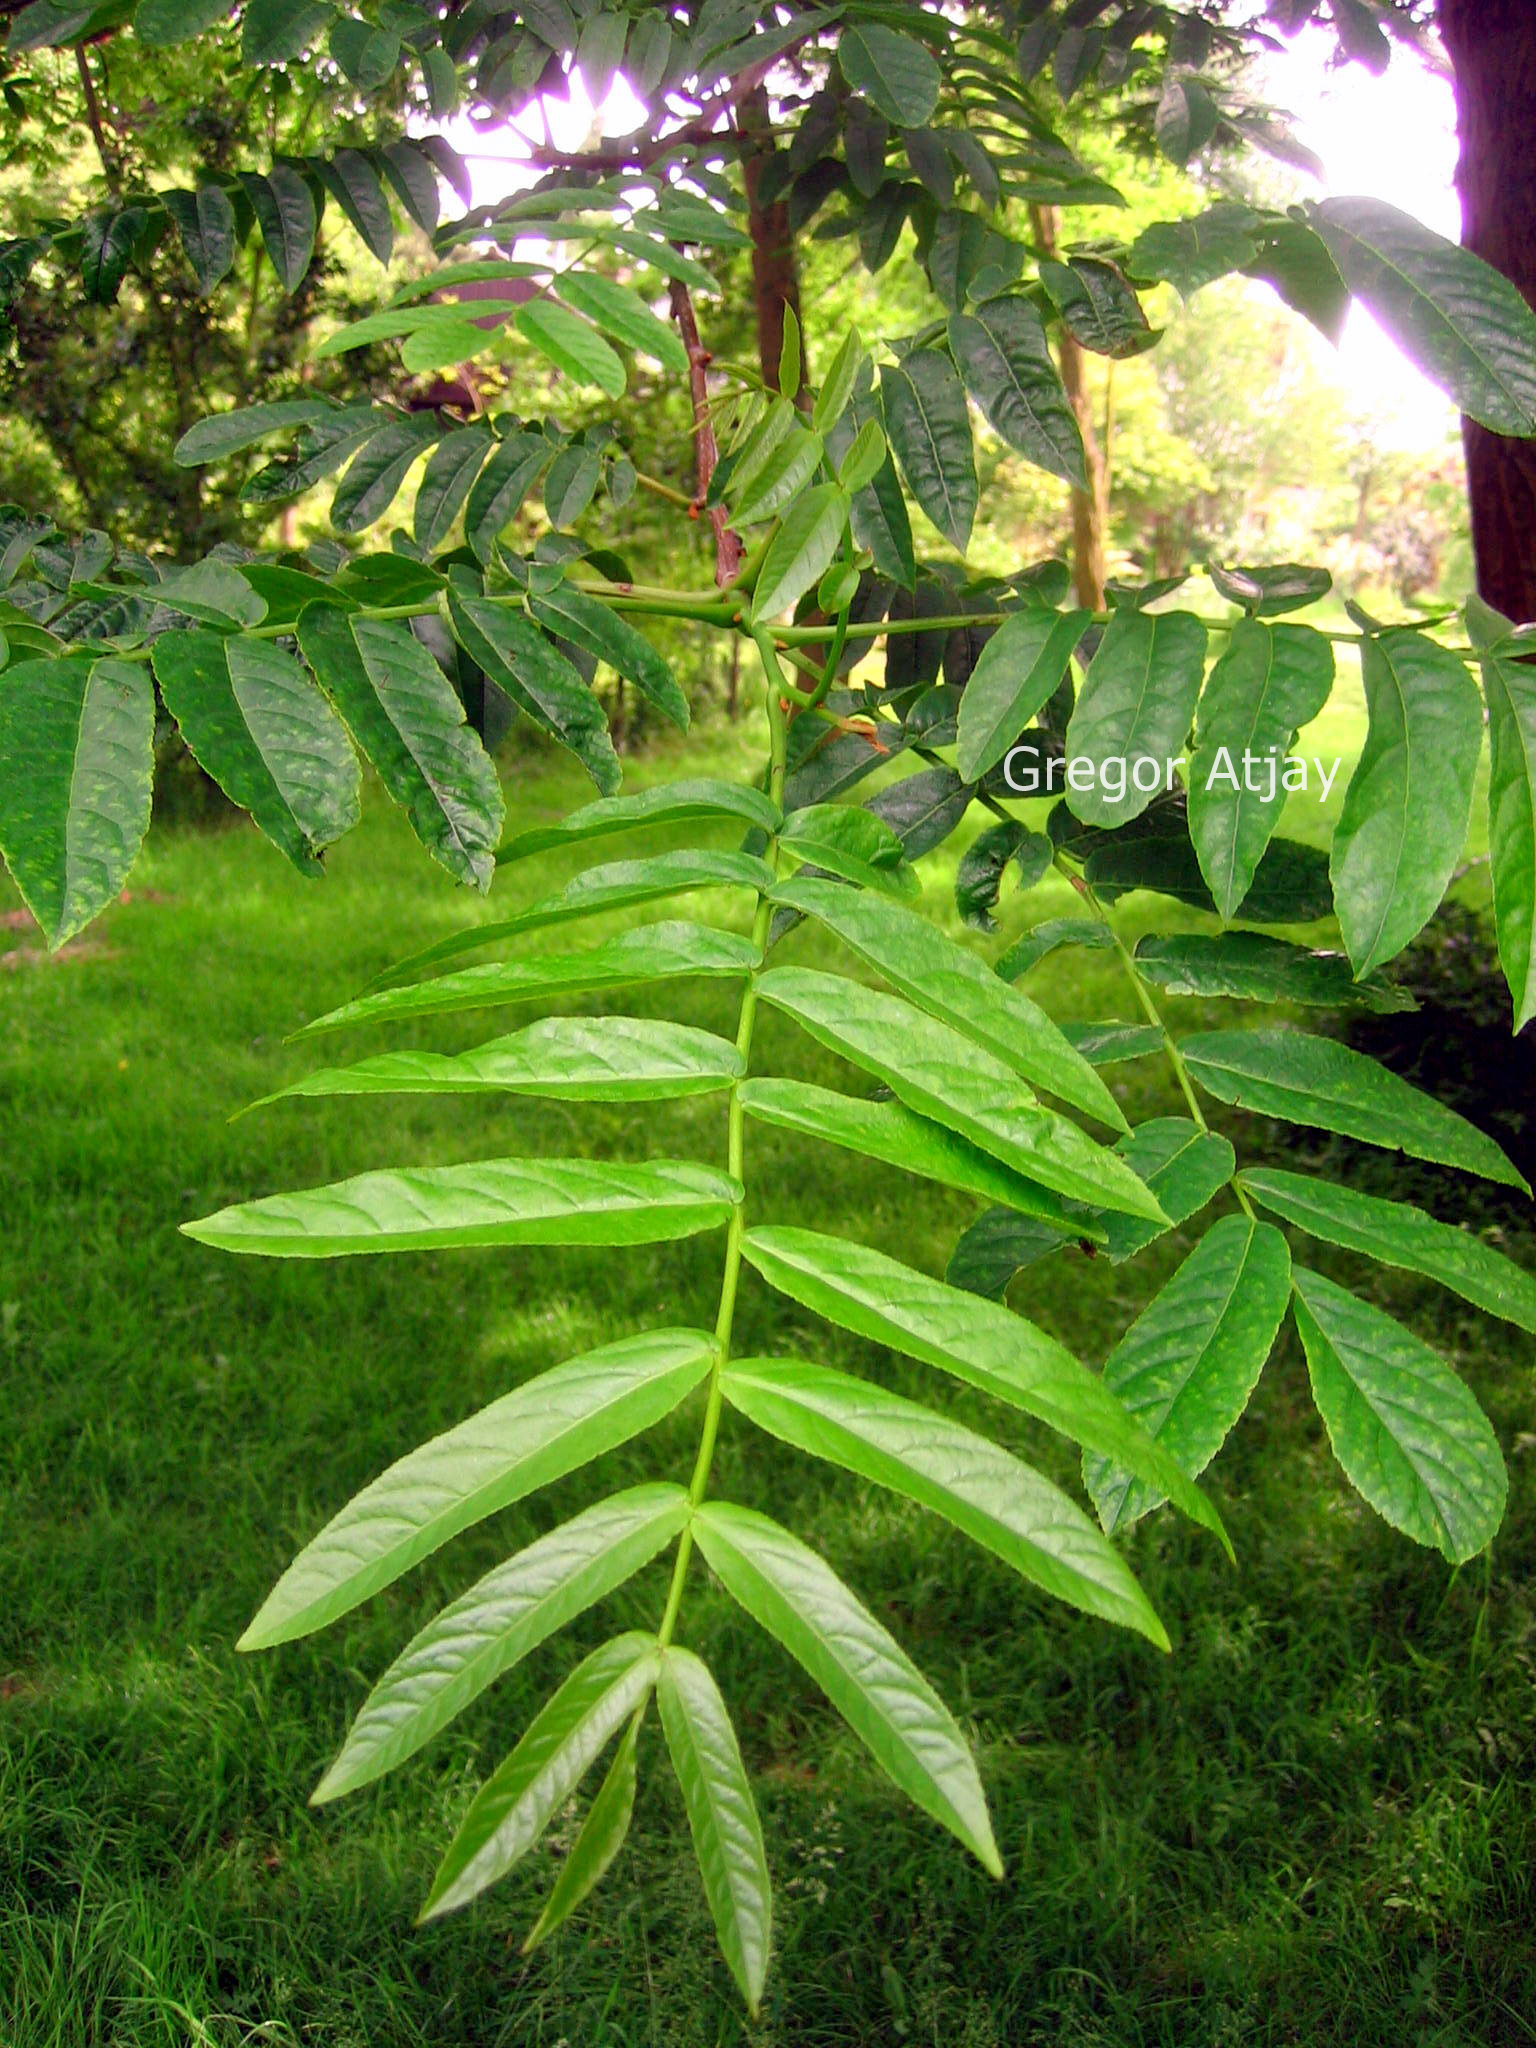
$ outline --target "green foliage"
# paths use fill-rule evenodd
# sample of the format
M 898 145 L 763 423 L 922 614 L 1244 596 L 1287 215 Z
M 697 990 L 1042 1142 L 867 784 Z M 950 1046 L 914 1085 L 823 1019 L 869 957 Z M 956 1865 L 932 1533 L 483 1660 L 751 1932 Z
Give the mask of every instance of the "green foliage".
M 401 91 L 524 111 L 573 67 L 596 89 L 627 66 L 646 90 L 654 125 L 616 153 L 552 151 L 535 188 L 440 223 L 438 178 L 464 183 L 441 144 L 371 135 L 164 192 L 108 173 L 109 203 L 7 246 L 7 278 L 63 263 L 101 305 L 153 268 L 172 222 L 201 292 L 217 290 L 243 243 L 297 296 L 312 277 L 325 204 L 383 261 L 396 199 L 445 261 L 324 345 L 329 355 L 389 344 L 412 376 L 507 348 L 555 373 L 553 417 L 280 394 L 179 425 L 174 457 L 188 471 L 285 439 L 245 492 L 274 505 L 334 476 L 331 541 L 262 558 L 227 552 L 177 567 L 13 513 L 0 531 L 0 848 L 56 945 L 119 889 L 144 831 L 153 716 L 149 676 L 202 765 L 304 873 L 354 820 L 361 755 L 439 864 L 478 890 L 523 856 L 666 825 L 668 848 L 599 862 L 509 915 L 423 949 L 304 1034 L 634 989 L 653 1007 L 710 978 L 736 997 L 733 1043 L 672 1018 L 546 1018 L 463 1052 L 404 1047 L 312 1075 L 290 1095 L 505 1093 L 559 1102 L 723 1096 L 723 1157 L 497 1156 L 387 1169 L 231 1205 L 185 1228 L 204 1244 L 281 1260 L 498 1247 L 633 1247 L 718 1235 L 714 1328 L 648 1328 L 558 1362 L 397 1461 L 303 1548 L 242 1639 L 254 1650 L 344 1616 L 475 1523 L 694 1406 L 699 1430 L 689 1465 L 587 1508 L 454 1599 L 382 1678 L 317 1795 L 327 1800 L 405 1762 L 497 1676 L 672 1544 L 671 1580 L 654 1624 L 611 1636 L 566 1675 L 462 1814 L 422 1911 L 430 1919 L 467 1903 L 527 1858 L 611 1743 L 616 1752 L 529 1944 L 574 1912 L 623 1847 L 654 1693 L 725 1961 L 754 2010 L 765 1986 L 771 1915 L 765 1838 L 724 1697 L 686 1632 L 696 1548 L 735 1602 L 803 1667 L 890 1778 L 996 1877 L 1004 1868 L 967 1732 L 898 1642 L 815 1548 L 724 1490 L 716 1455 L 727 1416 L 930 1509 L 1043 1594 L 1169 1647 L 1167 1628 L 1111 1537 L 1165 1500 L 1226 1544 L 1222 1516 L 1195 1482 L 1242 1416 L 1289 1312 L 1339 1466 L 1384 1519 L 1458 1563 L 1492 1539 L 1507 1485 L 1496 1439 L 1471 1394 L 1422 1338 L 1292 1259 L 1274 1215 L 1522 1317 L 1522 1289 L 1425 1220 L 1244 1175 L 1197 1094 L 1529 1189 L 1494 1141 L 1431 1097 L 1335 1041 L 1275 1025 L 1174 1037 L 1152 988 L 1242 1000 L 1405 1006 L 1382 971 L 1432 916 L 1467 836 L 1481 707 L 1461 646 L 1357 616 L 1371 727 L 1330 852 L 1277 838 L 1277 795 L 1196 788 L 1204 762 L 1236 750 L 1275 770 L 1330 691 L 1334 657 L 1315 627 L 1268 623 L 1327 592 L 1310 564 L 1230 564 L 1212 578 L 1239 618 L 1166 606 L 1189 564 L 1089 616 L 1054 561 L 975 578 L 963 566 L 986 476 L 973 415 L 1044 473 L 1083 486 L 1086 456 L 1046 322 L 1126 357 L 1154 339 L 1137 290 L 1283 265 L 1363 298 L 1466 412 L 1505 433 L 1536 429 L 1536 317 L 1481 262 L 1382 205 L 1333 200 L 1295 216 L 1227 200 L 1061 259 L 1019 232 L 1024 208 L 1115 199 L 1053 128 L 1032 83 L 1047 63 L 1059 98 L 1156 89 L 1138 113 L 1171 162 L 1266 133 L 1222 77 L 1243 39 L 1187 11 L 1056 8 L 956 17 L 922 5 L 808 11 L 539 9 L 436 19 L 340 15 L 324 0 L 251 0 L 241 19 L 241 62 L 302 77 L 332 115 Z M 710 387 L 693 307 L 779 199 L 791 231 L 848 242 L 878 272 L 909 226 L 929 301 L 911 333 L 831 336 L 824 379 L 790 306 L 755 371 L 726 359 Z M 698 781 L 627 799 L 594 676 L 601 661 L 683 731 L 688 700 L 640 622 L 682 621 L 748 642 L 762 673 L 766 744 L 757 788 Z M 764 1123 L 987 1202 L 942 1281 L 862 1241 L 758 1212 L 748 1131 Z M 820 1359 L 739 1356 L 738 1297 L 754 1276 L 821 1323 L 884 1347 L 1040 1422 L 1079 1453 L 1100 1520 L 986 1430 Z M 714 530 L 714 583 L 641 582 L 612 547 L 639 476 L 619 421 L 571 405 L 632 400 L 637 352 L 691 383 L 695 493 L 643 478 Z M 1122 1263 L 1219 1201 L 1224 1207 L 1096 1371 L 1001 1298 L 1013 1273 L 1072 1241 Z M 1533 839 L 1514 633 L 1473 612 L 1497 736 L 1493 798 L 1501 943 L 1521 1015 L 1529 1008 Z M 980 805 L 993 824 L 959 880 L 958 910 L 984 926 L 1008 868 L 1069 878 L 1087 919 L 1043 925 L 995 969 L 915 907 L 921 863 Z M 572 750 L 601 794 L 564 823 L 504 834 L 500 783 L 466 706 L 502 703 Z M 1112 952 L 1146 1022 L 1065 1033 L 1013 980 L 1060 942 Z M 674 916 L 552 952 L 528 935 L 707 890 L 743 893 L 751 928 Z M 1165 1053 L 1190 1114 L 1130 1127 L 1097 1062 Z M 763 1069 L 766 1019 L 787 1020 L 865 1080 L 863 1097 Z M 788 145 L 717 117 L 726 81 L 750 98 L 766 64 L 792 56 L 807 89 L 784 93 Z M 1133 955 L 1109 912 L 1134 889 L 1216 916 L 1219 930 L 1146 935 Z M 89 41 L 106 23 L 38 0 L 12 26 L 10 50 Z M 1067 771 L 1041 834 L 1016 815 L 1016 755 Z M 210 31 L 205 10 L 145 0 L 134 32 L 156 50 Z M 1336 913 L 1348 959 L 1229 924 L 1313 925 Z M 353 553 L 421 468 L 410 530 Z M 728 820 L 751 834 L 738 850 L 693 844 L 692 826 Z M 471 283 L 516 288 L 484 315 L 452 300 Z M 906 496 L 952 552 L 921 555 Z M 832 964 L 786 958 L 804 924 Z M 885 639 L 882 680 L 859 658 Z

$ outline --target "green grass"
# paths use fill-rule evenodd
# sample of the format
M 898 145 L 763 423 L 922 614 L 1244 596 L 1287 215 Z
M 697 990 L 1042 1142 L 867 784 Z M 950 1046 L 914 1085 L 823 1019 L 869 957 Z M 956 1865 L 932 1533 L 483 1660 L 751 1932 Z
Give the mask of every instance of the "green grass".
M 1530 1343 L 1403 1276 L 1370 1278 L 1376 1296 L 1439 1343 L 1487 1402 L 1512 1459 L 1513 1508 L 1494 1553 L 1457 1574 L 1386 1529 L 1345 1489 L 1309 1407 L 1297 1344 L 1286 1338 L 1212 1479 L 1240 1564 L 1165 1513 L 1133 1535 L 1130 1554 L 1176 1637 L 1173 1656 L 1047 1603 L 921 1514 L 730 1427 L 717 1466 L 720 1490 L 765 1507 L 824 1548 L 963 1714 L 980 1750 L 1009 1876 L 996 1886 L 886 1786 L 801 1676 L 694 1571 L 682 1631 L 717 1667 L 755 1771 L 777 1887 L 777 1958 L 763 2022 L 746 2026 L 715 1956 L 678 1802 L 651 1722 L 635 1836 L 593 1907 L 528 1963 L 517 1954 L 570 1827 L 474 1911 L 420 1933 L 410 1923 L 456 1814 L 575 1654 L 615 1628 L 655 1620 L 658 1569 L 502 1682 L 428 1751 L 380 1786 L 321 1812 L 304 1802 L 370 1679 L 445 1596 L 601 1489 L 686 1470 L 698 1421 L 692 1408 L 588 1474 L 501 1515 L 320 1637 L 247 1660 L 231 1644 L 294 1546 L 386 1461 L 557 1358 L 647 1322 L 712 1314 L 720 1247 L 713 1237 L 634 1253 L 462 1254 L 312 1266 L 225 1258 L 178 1236 L 176 1222 L 242 1196 L 377 1166 L 512 1151 L 721 1153 L 718 1100 L 629 1115 L 534 1104 L 383 1101 L 279 1105 L 229 1126 L 228 1112 L 314 1063 L 284 1035 L 467 913 L 378 801 L 322 886 L 305 885 L 247 831 L 156 834 L 133 888 L 77 958 L 0 974 L 0 1107 L 7 1139 L 0 1247 L 0 2043 L 15 2048 L 717 2048 L 930 2048 L 1497 2044 L 1536 2041 L 1530 1759 L 1535 1733 Z M 766 1130 L 750 1134 L 755 1213 L 859 1233 L 935 1271 L 969 1209 L 959 1198 Z M 1096 1363 L 1188 1239 L 1123 1270 L 1073 1255 L 1024 1275 L 1015 1301 Z M 808 1320 L 749 1279 L 738 1324 L 742 1347 L 820 1353 L 947 1402 L 1067 1477 L 1070 1462 L 1021 1420 Z M 1103 956 L 1058 955 L 1030 986 L 1061 1016 L 1131 1014 Z M 536 760 L 510 782 L 514 820 L 545 819 L 580 798 L 575 778 Z M 762 1061 L 832 1081 L 835 1065 L 769 1017 Z M 1132 1119 L 1177 1107 L 1159 1068 L 1115 1070 Z M 415 1042 L 451 1047 L 509 1027 L 484 1015 L 420 1030 Z M 1009 910 L 1009 927 L 1072 907 L 1052 884 Z M 559 879 L 554 860 L 503 878 L 500 900 Z M 724 1026 L 730 997 L 702 990 L 687 1014 Z

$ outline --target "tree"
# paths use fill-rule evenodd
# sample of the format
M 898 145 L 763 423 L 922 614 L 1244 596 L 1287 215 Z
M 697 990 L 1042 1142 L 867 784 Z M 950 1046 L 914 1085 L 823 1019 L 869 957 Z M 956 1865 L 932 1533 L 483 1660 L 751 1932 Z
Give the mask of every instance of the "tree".
M 666 1552 L 655 1627 L 609 1640 L 574 1669 L 471 1803 L 425 1904 L 428 1917 L 467 1902 L 523 1858 L 606 1749 L 613 1755 L 529 1944 L 575 1912 L 622 1849 L 654 1698 L 727 1964 L 755 2008 L 771 1943 L 769 1862 L 729 1709 L 687 1633 L 693 1553 L 813 1677 L 896 1785 L 1001 1875 L 976 1760 L 949 1708 L 825 1558 L 714 1489 L 721 1429 L 749 1425 L 943 1515 L 1042 1592 L 1166 1646 L 1166 1630 L 1112 1538 L 1167 1503 L 1226 1541 L 1200 1477 L 1240 1418 L 1284 1319 L 1293 1318 L 1340 1467 L 1389 1523 L 1460 1562 L 1492 1540 L 1507 1486 L 1493 1430 L 1457 1377 L 1414 1332 L 1294 1259 L 1283 1227 L 1433 1277 L 1484 1310 L 1536 1329 L 1536 1286 L 1490 1247 L 1401 1203 L 1239 1163 L 1203 1103 L 1236 1104 L 1523 1186 L 1515 1167 L 1475 1126 L 1333 1039 L 1269 1025 L 1173 1038 L 1157 991 L 1351 1009 L 1401 1006 L 1388 968 L 1441 902 L 1467 834 L 1487 700 L 1497 932 L 1519 1022 L 1536 1010 L 1536 720 L 1519 633 L 1474 599 L 1467 645 L 1356 615 L 1371 727 L 1328 854 L 1277 834 L 1297 736 L 1331 692 L 1335 637 L 1295 618 L 1329 592 L 1327 572 L 1298 563 L 1211 565 L 1220 615 L 1169 602 L 1184 572 L 1071 607 L 1063 562 L 971 573 L 979 430 L 1081 492 L 1089 465 L 1051 337 L 1115 359 L 1148 346 L 1141 290 L 1255 274 L 1325 328 L 1361 296 L 1470 413 L 1500 433 L 1536 434 L 1536 320 L 1507 280 L 1387 205 L 1342 198 L 1283 212 L 1229 197 L 1121 239 L 1044 247 L 1028 213 L 1112 199 L 1030 89 L 1044 63 L 1064 101 L 1095 80 L 1130 132 L 1174 157 L 1286 138 L 1229 73 L 1243 39 L 1188 9 L 1104 5 L 956 15 L 909 0 L 821 9 L 685 6 L 345 14 L 309 0 L 247 0 L 238 61 L 285 78 L 316 114 L 301 151 L 171 188 L 124 182 L 76 222 L 38 222 L 0 252 L 11 279 L 60 270 L 104 306 L 179 251 L 211 293 L 244 252 L 299 292 L 328 206 L 382 248 L 403 205 L 445 260 L 321 343 L 318 360 L 389 344 L 411 378 L 445 376 L 422 407 L 335 397 L 300 378 L 192 424 L 172 452 L 184 467 L 236 465 L 247 502 L 282 504 L 336 474 L 329 536 L 302 552 L 223 550 L 174 567 L 15 510 L 0 535 L 8 664 L 0 674 L 0 847 L 54 944 L 85 925 L 123 882 L 147 821 L 152 676 L 196 756 L 303 874 L 355 819 L 363 753 L 433 858 L 477 888 L 549 846 L 583 863 L 564 888 L 421 952 L 308 1032 L 719 979 L 740 990 L 733 1040 L 669 1016 L 549 1016 L 458 1055 L 404 1050 L 316 1071 L 289 1094 L 522 1093 L 591 1102 L 718 1098 L 724 1161 L 496 1158 L 257 1198 L 186 1226 L 204 1244 L 269 1257 L 334 1257 L 450 1246 L 651 1245 L 714 1231 L 722 1246 L 712 1319 L 678 1320 L 553 1366 L 384 1472 L 299 1553 L 242 1640 L 254 1650 L 324 1627 L 472 1523 L 696 1401 L 698 1444 L 688 1469 L 596 1503 L 499 1567 L 428 1624 L 378 1682 L 315 1796 L 323 1803 L 402 1764 L 512 1663 Z M 750 1131 L 765 1122 L 967 1192 L 984 1205 L 939 1279 L 868 1245 L 755 1214 Z M 629 796 L 592 678 L 602 661 L 684 730 L 688 698 L 641 622 L 685 622 L 749 646 L 762 676 L 763 768 L 748 784 L 692 776 Z M 1077 1447 L 1096 1517 L 1030 1465 L 944 1411 L 812 1361 L 738 1356 L 736 1302 L 754 1284 L 1037 1418 Z M 622 66 L 648 110 L 632 134 L 573 153 L 539 147 L 530 189 L 476 208 L 442 139 L 394 132 L 402 102 L 528 110 L 579 67 L 596 101 Z M 1223 1204 L 1096 1374 L 1002 1299 L 1017 1270 L 1086 1243 L 1114 1264 Z M 500 786 L 463 707 L 497 699 L 572 748 L 599 794 L 562 822 L 504 837 Z M 1084 914 L 1038 927 L 992 965 L 916 909 L 917 864 L 979 807 L 989 822 L 959 863 L 957 910 L 984 932 L 1007 878 L 1068 877 Z M 32 0 L 11 27 L 12 54 L 116 35 L 230 53 L 200 0 Z M 910 248 L 925 300 L 911 333 L 820 329 L 793 238 L 810 237 L 877 273 Z M 1061 943 L 1113 952 L 1139 1017 L 1061 1029 L 1017 985 Z M 864 1078 L 842 1093 L 751 1070 L 760 1011 L 783 1013 Z M 635 573 L 623 510 L 644 489 L 698 538 L 691 583 Z M 683 395 L 685 487 L 636 465 L 631 415 L 666 374 Z M 1163 1058 L 1189 1112 L 1131 1129 L 1099 1069 L 1125 1058 Z M 557 376 L 553 413 L 482 409 L 479 357 L 519 349 Z M 710 295 L 747 265 L 757 362 L 712 347 Z M 1123 941 L 1113 905 L 1140 888 L 1208 915 L 1210 926 Z M 581 947 L 562 928 L 637 904 L 661 919 Z M 783 963 L 802 923 L 837 948 L 843 972 Z M 612 839 L 662 825 L 685 844 L 610 858 Z M 707 890 L 745 909 L 712 923 L 665 914 Z M 1275 936 L 1337 917 L 1346 955 Z M 410 526 L 366 544 L 414 476 Z
M 1457 173 L 1465 243 L 1515 284 L 1529 304 L 1536 305 L 1536 146 L 1536 16 L 1518 0 L 1439 0 L 1438 23 L 1453 66 L 1461 153 Z M 1492 432 L 1470 416 L 1463 427 L 1479 591 L 1487 602 L 1521 622 L 1536 620 L 1536 466 L 1528 443 Z

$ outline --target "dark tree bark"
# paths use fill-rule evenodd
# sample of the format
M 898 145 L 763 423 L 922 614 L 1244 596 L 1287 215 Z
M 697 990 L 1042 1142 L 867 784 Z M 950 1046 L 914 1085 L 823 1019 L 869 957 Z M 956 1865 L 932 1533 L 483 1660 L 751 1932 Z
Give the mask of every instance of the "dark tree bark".
M 1439 29 L 1454 70 L 1460 153 L 1457 174 L 1465 244 L 1509 278 L 1536 309 L 1536 0 L 1438 0 Z M 1463 430 L 1478 588 L 1483 599 L 1518 622 L 1536 621 L 1536 442 L 1499 436 L 1466 419 Z
M 800 323 L 800 298 L 797 256 L 787 203 L 782 197 L 765 204 L 759 195 L 763 177 L 776 152 L 767 90 L 759 85 L 743 95 L 737 103 L 737 127 L 742 138 L 744 181 L 749 211 L 756 327 L 761 374 L 768 389 L 777 391 L 787 307 Z M 802 323 L 802 391 L 809 382 Z

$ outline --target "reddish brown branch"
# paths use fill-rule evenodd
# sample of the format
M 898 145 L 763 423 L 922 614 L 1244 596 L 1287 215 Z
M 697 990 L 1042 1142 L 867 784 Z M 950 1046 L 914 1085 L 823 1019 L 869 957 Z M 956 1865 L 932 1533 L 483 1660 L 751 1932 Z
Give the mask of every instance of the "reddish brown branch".
M 690 392 L 693 406 L 696 488 L 692 511 L 695 518 L 704 510 L 718 459 L 718 449 L 710 412 L 707 371 L 711 356 L 703 346 L 687 284 L 675 278 L 669 286 L 671 308 L 688 356 Z M 732 582 L 742 561 L 743 547 L 739 536 L 730 528 L 724 506 L 717 505 L 706 508 L 716 539 L 716 583 L 723 588 Z

